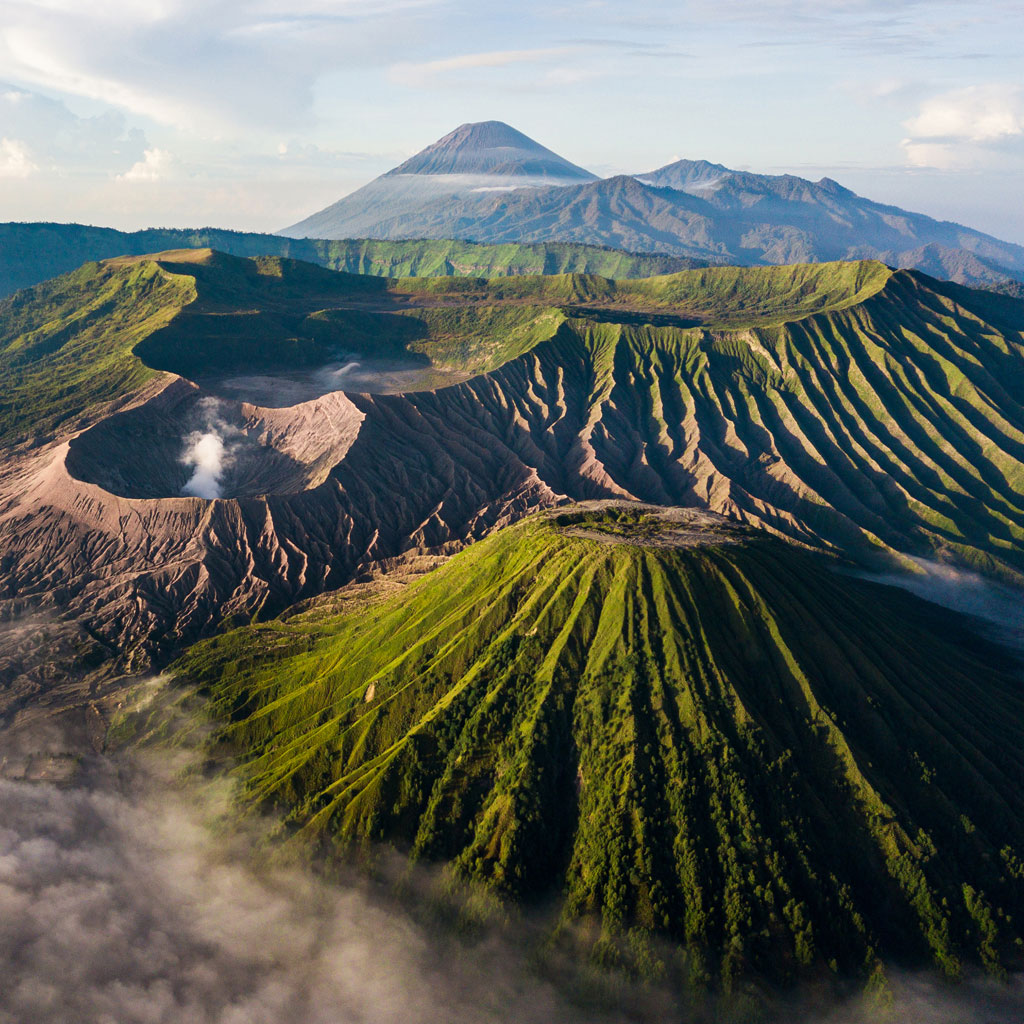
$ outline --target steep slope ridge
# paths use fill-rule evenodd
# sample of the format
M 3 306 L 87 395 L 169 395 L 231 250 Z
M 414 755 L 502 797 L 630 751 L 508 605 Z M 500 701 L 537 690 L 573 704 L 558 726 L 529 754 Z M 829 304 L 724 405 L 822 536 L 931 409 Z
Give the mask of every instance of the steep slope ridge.
M 263 366 L 272 383 L 283 362 L 324 357 L 341 343 L 367 354 L 404 352 L 437 367 L 472 368 L 473 379 L 448 387 L 403 394 L 320 393 L 297 405 L 269 409 L 163 375 L 122 399 L 127 406 L 84 431 L 64 432 L 48 443 L 6 452 L 0 471 L 0 578 L 5 609 L 48 608 L 81 618 L 125 665 L 160 660 L 235 616 L 270 615 L 294 601 L 345 584 L 377 562 L 428 551 L 450 552 L 535 508 L 579 498 L 623 497 L 708 508 L 814 546 L 836 548 L 869 560 L 895 551 L 964 561 L 1011 576 L 1023 572 L 1024 306 L 1012 299 L 979 293 L 869 263 L 757 269 L 716 268 L 645 281 L 615 282 L 584 276 L 384 282 L 276 260 L 252 263 L 211 256 L 207 262 L 125 261 L 114 271 L 135 274 L 150 265 L 200 296 L 135 348 L 159 367 L 192 375 L 207 361 Z M 221 497 L 213 501 L 179 495 L 187 471 L 177 459 L 193 431 L 216 429 L 250 443 L 221 481 Z M 198 424 L 183 414 L 211 400 L 217 421 Z M 53 360 L 78 336 L 72 331 L 54 342 Z
M 445 153 L 451 139 L 472 126 L 464 126 L 413 159 L 324 210 L 281 232 L 286 235 L 340 238 L 361 235 L 385 239 L 467 237 L 479 242 L 539 242 L 553 239 L 675 254 L 714 262 L 753 265 L 871 258 L 966 283 L 995 284 L 1009 278 L 1024 279 L 1024 248 L 965 227 L 867 200 L 829 179 L 813 182 L 791 175 L 759 175 L 701 161 L 679 161 L 650 173 L 604 179 L 563 179 L 546 188 L 543 177 L 521 183 L 531 187 L 515 188 L 516 179 L 510 176 L 500 188 L 486 189 L 479 181 L 427 173 L 430 168 L 451 165 L 437 162 L 435 148 Z
M 599 958 L 644 959 L 645 937 L 661 933 L 687 947 L 692 980 L 730 984 L 747 972 L 779 977 L 816 964 L 856 971 L 880 956 L 908 963 L 930 959 L 954 976 L 965 958 L 998 971 L 999 955 L 1020 939 L 1024 894 L 1021 776 L 1024 710 L 1016 664 L 969 633 L 952 615 L 898 591 L 839 576 L 815 557 L 702 513 L 631 507 L 561 509 L 498 532 L 395 596 L 359 600 L 337 612 L 325 601 L 305 613 L 238 631 L 193 648 L 175 667 L 181 681 L 200 695 L 217 723 L 214 740 L 242 759 L 248 800 L 278 808 L 292 836 L 344 848 L 387 839 L 419 858 L 449 860 L 460 874 L 513 898 L 564 897 L 564 914 L 596 922 L 587 940 Z

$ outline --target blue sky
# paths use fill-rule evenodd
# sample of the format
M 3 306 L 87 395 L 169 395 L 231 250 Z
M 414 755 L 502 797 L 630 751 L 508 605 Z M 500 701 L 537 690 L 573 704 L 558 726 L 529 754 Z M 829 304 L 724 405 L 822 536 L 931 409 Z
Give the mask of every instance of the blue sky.
M 74 220 L 120 227 L 208 224 L 254 230 L 277 229 L 335 200 L 466 120 L 502 119 L 597 174 L 647 171 L 681 157 L 701 158 L 758 171 L 832 177 L 870 197 L 969 224 L 1024 244 L 1024 2 L 1017 0 L 904 2 L 900 0 L 713 0 L 491 4 L 483 0 L 249 0 L 0 0 L 0 219 Z

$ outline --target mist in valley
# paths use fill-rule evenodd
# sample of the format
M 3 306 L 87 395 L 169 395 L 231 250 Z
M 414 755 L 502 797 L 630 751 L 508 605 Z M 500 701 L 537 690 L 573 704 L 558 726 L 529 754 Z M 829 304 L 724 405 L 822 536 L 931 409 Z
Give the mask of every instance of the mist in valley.
M 199 780 L 193 755 L 179 750 L 106 755 L 80 752 L 77 774 L 58 783 L 0 776 L 0 1024 L 319 1024 L 516 1024 L 744 1021 L 797 1020 L 815 1024 L 856 1024 L 898 1020 L 903 1024 L 1019 1024 L 1023 985 L 979 980 L 951 986 L 924 975 L 890 975 L 895 1003 L 888 1009 L 857 997 L 842 1003 L 818 992 L 793 993 L 779 1012 L 767 1017 L 750 1001 L 680 1003 L 666 990 L 621 987 L 612 1002 L 595 1000 L 585 971 L 541 971 L 534 954 L 541 929 L 512 921 L 479 925 L 467 938 L 433 925 L 395 898 L 393 885 L 352 873 L 331 881 L 318 871 L 270 857 L 267 822 L 242 823 L 232 811 L 233 784 L 229 776 Z M 404 889 L 424 898 L 438 879 L 425 868 L 403 869 Z M 66 753 L 77 737 L 60 737 L 52 720 L 37 736 L 43 749 Z
M 973 618 L 977 629 L 990 638 L 1024 653 L 1024 590 L 983 576 L 977 573 L 934 560 L 904 555 L 916 566 L 916 571 L 858 574 L 866 579 L 903 589 L 933 603 Z
M 234 400 L 239 400 L 267 408 L 281 408 L 314 400 L 332 392 L 341 391 L 370 394 L 391 394 L 431 389 L 465 380 L 469 374 L 446 370 L 411 360 L 385 360 L 362 356 L 350 356 L 319 367 L 275 370 L 262 373 L 228 373 L 200 375 L 195 380 L 204 390 Z

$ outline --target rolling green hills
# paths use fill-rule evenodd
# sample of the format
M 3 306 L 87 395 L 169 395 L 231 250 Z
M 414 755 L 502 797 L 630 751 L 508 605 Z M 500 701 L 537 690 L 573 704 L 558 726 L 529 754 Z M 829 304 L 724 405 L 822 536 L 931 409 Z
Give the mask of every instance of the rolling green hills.
M 417 860 L 449 862 L 458 875 L 502 896 L 529 902 L 556 899 L 563 921 L 582 921 L 582 954 L 656 974 L 658 936 L 683 949 L 692 982 L 730 987 L 747 974 L 784 980 L 806 972 L 870 972 L 880 957 L 905 964 L 934 963 L 952 977 L 974 962 L 997 974 L 1024 934 L 1024 794 L 1024 701 L 1015 664 L 950 614 L 897 590 L 838 575 L 820 558 L 708 514 L 606 504 L 545 512 L 481 541 L 399 593 L 342 595 L 285 618 L 237 630 L 192 648 L 173 669 L 215 721 L 209 746 L 240 758 L 247 803 L 279 812 L 291 841 L 351 851 L 385 840 Z
M 73 270 L 84 263 L 126 255 L 140 255 L 182 248 L 210 248 L 241 257 L 278 256 L 306 261 L 344 272 L 389 277 L 418 276 L 495 276 L 513 274 L 592 273 L 610 277 L 641 277 L 703 266 L 705 261 L 676 256 L 630 253 L 605 247 L 558 242 L 481 244 L 458 240 L 411 240 L 389 241 L 360 238 L 343 240 L 294 239 L 273 235 L 214 229 L 149 229 L 132 232 L 75 224 L 35 223 L 0 223 L 0 297 Z

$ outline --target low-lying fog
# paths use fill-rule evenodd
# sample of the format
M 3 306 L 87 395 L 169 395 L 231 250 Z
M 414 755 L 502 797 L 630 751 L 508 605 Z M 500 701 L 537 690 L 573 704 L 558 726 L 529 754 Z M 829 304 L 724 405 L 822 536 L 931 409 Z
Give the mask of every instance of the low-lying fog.
M 274 371 L 266 374 L 213 374 L 197 377 L 194 382 L 210 393 L 265 407 L 285 407 L 312 400 L 333 391 L 387 394 L 433 389 L 467 380 L 467 374 L 409 362 L 355 358 L 315 368 Z
M 97 760 L 86 777 L 70 787 L 0 779 L 0 1022 L 7 1024 L 424 1024 L 514 1021 L 524 1024 L 582 1019 L 549 985 L 531 973 L 524 959 L 509 962 L 509 948 L 492 936 L 470 947 L 432 940 L 423 927 L 376 895 L 369 883 L 330 884 L 305 870 L 260 868 L 252 858 L 260 835 L 217 826 L 228 788 L 182 789 L 174 779 L 178 765 L 164 757 L 143 764 Z
M 266 849 L 265 830 L 226 825 L 229 783 L 182 783 L 183 754 L 124 757 L 89 756 L 75 781 L 58 784 L 0 776 L 0 1024 L 487 1024 L 596 1024 L 764 1021 L 764 1017 L 711 1006 L 683 1011 L 664 992 L 630 997 L 614 1012 L 582 1007 L 537 971 L 519 929 L 482 929 L 471 942 L 455 939 L 417 921 L 382 889 L 359 877 L 332 883 L 307 868 L 269 866 L 257 856 Z M 894 976 L 895 1008 L 880 1015 L 857 1000 L 839 1005 L 808 996 L 774 1019 L 815 1024 L 855 1024 L 896 1020 L 903 1024 L 1020 1024 L 1024 995 L 1022 984 L 979 981 L 950 986 L 925 976 Z M 50 731 L 39 740 L 52 752 L 72 741 L 55 738 Z M 426 875 L 410 884 L 422 889 Z
M 991 638 L 1024 652 L 1024 591 L 1012 586 L 988 579 L 976 573 L 924 558 L 910 557 L 911 561 L 918 567 L 918 572 L 895 572 L 876 574 L 860 574 L 863 578 L 901 588 L 940 606 L 972 616 L 981 621 L 984 631 Z

